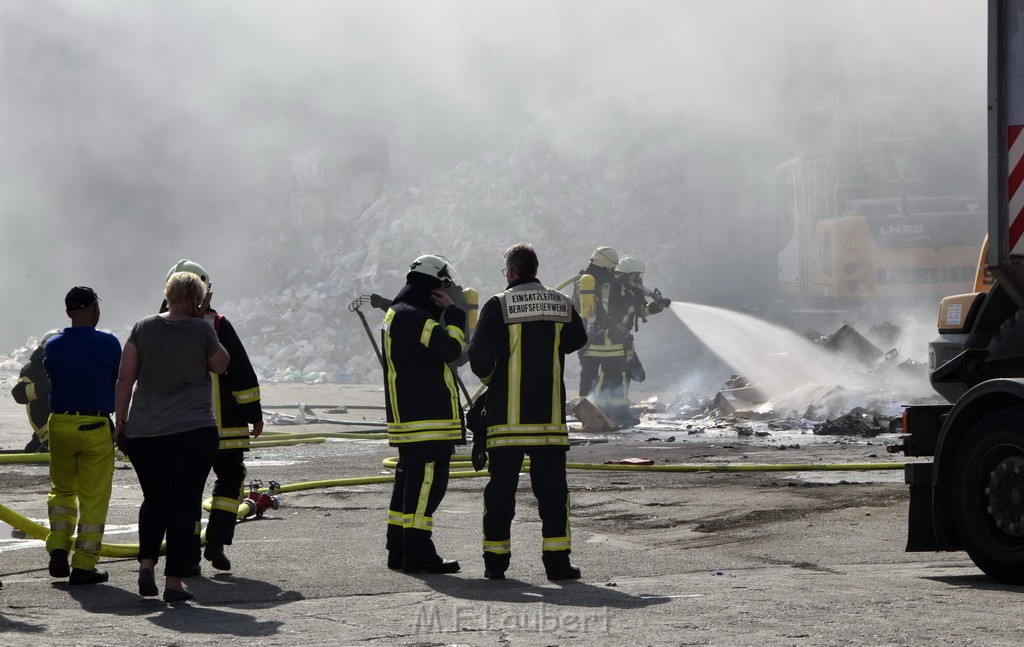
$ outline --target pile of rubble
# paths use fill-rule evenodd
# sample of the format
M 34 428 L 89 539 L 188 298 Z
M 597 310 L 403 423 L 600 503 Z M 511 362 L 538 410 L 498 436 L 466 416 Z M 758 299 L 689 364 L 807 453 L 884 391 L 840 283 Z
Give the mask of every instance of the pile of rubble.
M 256 252 L 266 268 L 262 295 L 214 305 L 229 317 L 257 361 L 261 379 L 284 381 L 362 381 L 379 378 L 369 339 L 348 305 L 360 296 L 376 293 L 390 299 L 401 288 L 410 261 L 423 252 L 451 257 L 466 287 L 476 288 L 483 299 L 503 288 L 502 254 L 508 245 L 522 241 L 534 243 L 541 257 L 541 279 L 553 286 L 584 268 L 595 246 L 613 243 L 622 253 L 641 252 L 652 271 L 647 278 L 681 291 L 688 271 L 678 257 L 676 237 L 684 234 L 678 214 L 687 187 L 684 169 L 687 149 L 667 122 L 628 111 L 613 111 L 615 124 L 610 123 L 606 107 L 575 106 L 548 115 L 527 126 L 482 160 L 462 163 L 450 170 L 409 185 L 389 178 L 377 200 L 354 211 L 311 220 L 299 210 L 274 217 L 276 230 Z M 363 311 L 375 332 L 383 313 Z M 296 200 L 279 200 L 283 205 L 296 204 Z

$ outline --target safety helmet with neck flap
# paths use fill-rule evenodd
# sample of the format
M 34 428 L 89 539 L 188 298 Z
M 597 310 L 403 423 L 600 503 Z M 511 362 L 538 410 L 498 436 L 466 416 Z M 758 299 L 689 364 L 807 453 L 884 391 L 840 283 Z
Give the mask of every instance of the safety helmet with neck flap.
M 441 281 L 446 288 L 454 283 L 459 283 L 460 279 L 459 275 L 449 261 L 444 256 L 430 255 L 424 255 L 415 259 L 410 268 L 409 273 L 418 273 L 433 277 Z
M 620 258 L 614 270 L 620 274 L 636 274 L 638 278 L 642 279 L 642 275 L 646 270 L 645 263 L 638 257 L 630 255 L 626 255 Z
M 619 260 L 618 253 L 612 248 L 603 246 L 597 248 L 592 255 L 590 261 L 595 266 L 607 269 L 614 269 Z

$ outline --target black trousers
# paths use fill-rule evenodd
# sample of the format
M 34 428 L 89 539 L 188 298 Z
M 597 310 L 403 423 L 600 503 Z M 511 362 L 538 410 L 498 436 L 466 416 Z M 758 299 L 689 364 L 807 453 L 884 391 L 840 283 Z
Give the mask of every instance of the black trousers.
M 581 363 L 579 396 L 588 398 L 600 407 L 621 405 L 625 394 L 624 382 L 626 371 L 626 359 L 624 354 L 607 357 L 580 356 Z
M 237 520 L 237 506 L 240 501 L 243 487 L 247 472 L 244 462 L 245 449 L 219 449 L 215 457 L 212 470 L 216 477 L 212 493 L 213 500 L 206 531 L 206 540 L 228 545 L 232 544 Z M 190 562 L 194 565 L 199 564 L 201 559 L 200 517 L 197 521 L 190 549 Z
M 189 564 L 188 554 L 197 516 L 201 511 L 203 491 L 219 445 L 217 427 L 207 427 L 160 437 L 128 439 L 127 452 L 139 480 L 143 493 L 143 500 L 139 510 L 139 559 L 159 559 L 161 541 L 167 536 L 165 575 L 181 577 L 186 575 Z
M 399 457 L 390 504 L 386 538 L 386 546 L 389 551 L 404 555 L 404 561 L 422 565 L 436 564 L 441 561 L 432 540 L 432 516 L 441 502 L 446 492 L 453 446 L 448 443 L 411 443 L 399 447 Z
M 538 503 L 538 511 L 542 524 L 542 555 L 545 566 L 567 564 L 571 547 L 569 523 L 569 495 L 566 474 L 566 447 L 527 447 L 523 448 L 501 448 L 489 450 L 489 480 L 484 490 L 483 542 L 485 566 L 489 569 L 504 570 L 509 566 L 511 555 L 511 526 L 515 513 L 515 499 L 524 456 L 528 455 L 531 461 L 530 474 L 531 486 Z

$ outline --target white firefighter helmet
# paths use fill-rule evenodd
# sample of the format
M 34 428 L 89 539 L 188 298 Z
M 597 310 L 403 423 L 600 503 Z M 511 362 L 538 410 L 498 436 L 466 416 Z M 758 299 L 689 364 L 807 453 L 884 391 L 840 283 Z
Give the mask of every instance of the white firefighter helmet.
M 614 269 L 619 261 L 618 253 L 610 247 L 603 246 L 596 248 L 591 257 L 590 262 L 598 267 L 609 269 Z
M 642 274 L 646 271 L 645 263 L 638 257 L 631 255 L 625 255 L 620 258 L 615 268 L 616 272 L 620 274 L 638 274 L 642 280 Z
M 53 329 L 44 334 L 38 345 L 39 346 L 44 346 L 49 339 L 62 332 L 58 329 Z
M 182 259 L 172 266 L 168 272 L 166 278 L 169 279 L 171 275 L 176 272 L 188 272 L 199 276 L 206 286 L 208 291 L 212 289 L 212 282 L 208 273 L 202 266 L 195 262 L 187 259 Z
M 454 283 L 459 283 L 460 279 L 459 275 L 449 261 L 444 256 L 430 255 L 424 255 L 415 259 L 410 268 L 410 273 L 414 272 L 424 274 L 440 280 L 446 287 Z

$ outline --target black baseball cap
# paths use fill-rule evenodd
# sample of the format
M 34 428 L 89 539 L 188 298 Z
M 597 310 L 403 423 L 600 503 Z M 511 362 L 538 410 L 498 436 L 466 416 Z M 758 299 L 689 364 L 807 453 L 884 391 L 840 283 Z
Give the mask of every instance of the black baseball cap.
M 98 300 L 101 300 L 92 288 L 83 286 L 74 286 L 67 294 L 65 298 L 66 310 L 75 310 L 85 308 L 90 306 Z

